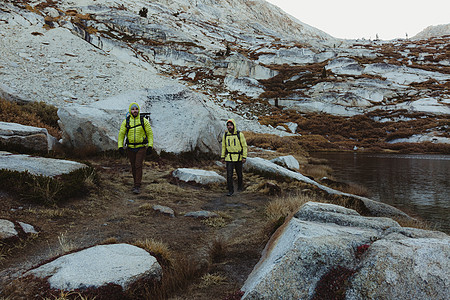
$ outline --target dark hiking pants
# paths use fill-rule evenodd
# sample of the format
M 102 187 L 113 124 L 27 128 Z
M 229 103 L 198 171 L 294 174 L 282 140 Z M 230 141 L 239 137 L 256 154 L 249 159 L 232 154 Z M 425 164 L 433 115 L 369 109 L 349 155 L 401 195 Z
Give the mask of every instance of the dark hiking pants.
M 243 187 L 243 177 L 242 168 L 243 164 L 242 161 L 235 162 L 231 162 L 227 161 L 226 163 L 227 173 L 227 183 L 228 191 L 232 193 L 234 192 L 233 177 L 233 171 L 235 168 L 238 180 L 238 190 L 241 191 Z
M 143 164 L 146 154 L 146 147 L 141 147 L 143 148 L 139 148 L 136 152 L 134 149 L 128 148 L 127 151 L 129 160 L 131 165 L 133 178 L 134 182 L 134 186 L 140 188 L 142 180 L 143 170 Z

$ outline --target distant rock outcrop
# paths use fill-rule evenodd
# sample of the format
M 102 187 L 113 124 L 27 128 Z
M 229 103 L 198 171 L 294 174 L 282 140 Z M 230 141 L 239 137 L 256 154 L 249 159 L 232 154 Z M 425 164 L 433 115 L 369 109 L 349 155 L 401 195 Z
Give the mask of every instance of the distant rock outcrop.
M 414 39 L 426 39 L 433 38 L 437 37 L 450 36 L 450 24 L 440 24 L 442 25 L 429 26 L 423 30 L 413 37 L 411 38 Z
M 393 220 L 386 218 L 374 218 L 362 217 L 355 211 L 334 205 L 308 202 L 286 223 L 274 234 L 266 246 L 261 259 L 247 279 L 242 289 L 245 293 L 242 299 L 311 299 L 315 298 L 322 299 L 351 299 L 445 299 L 450 292 L 450 238 L 444 233 L 401 227 Z
M 52 289 L 65 290 L 96 288 L 110 284 L 121 286 L 123 290 L 127 290 L 133 283 L 139 280 L 153 280 L 160 281 L 162 274 L 162 270 L 156 259 L 143 249 L 129 244 L 112 244 L 110 245 L 100 245 L 62 256 L 50 262 L 26 272 L 24 276 L 31 275 L 40 278 L 46 279 Z

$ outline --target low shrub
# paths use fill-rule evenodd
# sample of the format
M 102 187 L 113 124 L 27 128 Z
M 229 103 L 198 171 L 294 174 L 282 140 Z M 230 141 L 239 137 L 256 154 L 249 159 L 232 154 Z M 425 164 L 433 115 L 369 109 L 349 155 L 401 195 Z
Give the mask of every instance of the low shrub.
M 39 175 L 34 175 L 28 172 L 21 172 L 3 169 L 0 170 L 0 182 L 2 182 L 2 189 L 12 192 L 20 196 L 23 200 L 32 201 L 46 205 L 55 206 L 61 201 L 70 198 L 87 194 L 90 186 L 99 184 L 99 177 L 92 167 L 88 167 L 73 171 L 73 172 L 56 177 L 50 177 Z
M 7 101 L 1 98 L 0 99 L 0 121 L 12 123 L 16 123 L 29 126 L 44 128 L 53 136 L 57 138 L 61 138 L 58 123 L 57 108 L 53 106 L 40 102 L 18 103 Z
M 168 267 L 169 267 L 173 266 L 174 262 L 173 254 L 170 250 L 168 246 L 164 243 L 160 241 L 157 241 L 153 239 L 146 239 L 142 240 L 137 240 L 132 244 L 136 246 L 142 248 L 157 258 L 160 263 Z
M 272 134 L 265 134 L 249 132 L 244 132 L 248 146 L 249 145 L 270 150 L 275 150 L 281 153 L 288 153 L 294 155 L 298 155 L 306 157 L 308 154 L 304 147 L 299 143 L 297 137 L 288 136 L 282 137 Z

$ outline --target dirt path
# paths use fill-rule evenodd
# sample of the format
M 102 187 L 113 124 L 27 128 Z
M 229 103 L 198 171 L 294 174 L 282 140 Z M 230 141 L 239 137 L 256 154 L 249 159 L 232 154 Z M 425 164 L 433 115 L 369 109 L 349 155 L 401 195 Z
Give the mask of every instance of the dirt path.
M 267 238 L 264 233 L 265 222 L 264 207 L 269 198 L 264 194 L 247 191 L 229 197 L 225 197 L 225 184 L 203 188 L 186 184 L 174 183 L 170 176 L 175 167 L 167 165 L 162 166 L 151 162 L 146 162 L 142 193 L 136 196 L 130 192 L 132 178 L 129 172 L 127 162 L 123 159 L 108 159 L 103 161 L 95 161 L 91 162 L 98 171 L 102 179 L 100 187 L 85 198 L 68 200 L 55 209 L 47 208 L 31 203 L 23 203 L 9 195 L 1 194 L 2 205 L 0 218 L 22 221 L 37 227 L 40 231 L 39 236 L 15 248 L 2 262 L 0 276 L 2 286 L 26 270 L 65 251 L 83 248 L 102 243 L 108 239 L 118 242 L 132 243 L 138 240 L 152 239 L 163 242 L 178 257 L 184 257 L 192 262 L 206 267 L 206 273 L 219 275 L 223 280 L 214 284 L 202 284 L 200 279 L 195 280 L 186 288 L 174 294 L 174 299 L 200 299 L 223 298 L 228 294 L 239 289 L 258 260 Z M 186 212 L 199 210 L 213 211 L 221 215 L 220 222 L 208 222 L 193 218 L 183 216 Z M 167 206 L 175 211 L 175 218 L 153 211 L 152 206 L 157 204 Z M 220 259 L 212 257 L 211 252 L 215 245 L 220 244 L 224 249 Z M 258 184 L 259 177 L 246 176 L 246 186 Z M 214 168 L 218 172 L 224 172 L 220 168 Z

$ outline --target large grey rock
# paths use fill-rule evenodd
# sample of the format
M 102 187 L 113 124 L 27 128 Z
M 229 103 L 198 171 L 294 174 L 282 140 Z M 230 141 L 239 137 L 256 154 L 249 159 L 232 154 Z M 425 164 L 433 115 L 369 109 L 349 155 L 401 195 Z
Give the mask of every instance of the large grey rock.
M 110 283 L 120 285 L 125 290 L 134 282 L 141 279 L 152 279 L 161 280 L 162 270 L 156 259 L 143 249 L 132 245 L 124 244 L 112 244 L 95 246 L 87 249 L 60 257 L 53 261 L 31 270 L 24 275 L 33 275 L 40 278 L 45 278 L 53 289 L 66 290 L 93 288 L 97 288 Z
M 146 89 L 122 94 L 85 106 L 75 105 L 59 109 L 58 113 L 63 131 L 63 143 L 76 148 L 93 147 L 99 150 L 106 150 L 117 149 L 117 139 L 120 126 L 128 111 L 128 107 L 131 102 L 138 102 L 142 112 L 151 114 L 150 118 L 154 139 L 154 147 L 158 152 L 163 151 L 177 154 L 197 150 L 208 153 L 220 153 L 220 140 L 223 128 L 221 123 L 203 103 L 204 99 L 200 94 L 190 91 L 179 84 L 159 89 Z
M 52 136 L 48 133 L 47 129 L 30 126 L 23 125 L 15 123 L 0 122 L 0 143 L 12 145 L 16 145 L 30 149 L 40 151 L 44 151 L 52 150 L 57 142 L 56 138 Z
M 298 172 L 291 171 L 270 161 L 258 157 L 254 158 L 248 157 L 244 167 L 245 170 L 264 174 L 270 176 L 283 177 L 304 182 L 315 186 L 331 195 L 340 195 L 356 199 L 360 201 L 370 213 L 371 215 L 380 217 L 385 216 L 389 217 L 398 216 L 405 218 L 410 218 L 407 214 L 396 208 L 386 204 L 363 197 L 342 192 L 320 184 Z
M 76 170 L 89 167 L 87 165 L 80 163 L 72 161 L 48 158 L 19 154 L 12 154 L 8 152 L 0 152 L 0 168 L 13 171 L 26 172 L 26 171 L 34 175 L 40 175 L 50 177 L 66 174 Z
M 364 258 L 357 267 L 358 271 L 350 280 L 350 286 L 346 294 L 346 299 L 447 299 L 450 294 L 450 237 L 433 238 L 429 237 L 415 238 L 409 238 L 405 237 L 397 240 L 391 240 L 389 236 L 372 244 Z
M 199 184 L 203 184 L 218 183 L 226 182 L 226 179 L 222 176 L 213 171 L 202 170 L 198 169 L 184 168 L 180 168 L 173 171 L 172 175 L 180 180 L 187 182 L 194 182 Z
M 345 268 L 354 274 L 347 279 L 348 285 L 344 299 L 446 299 L 450 288 L 449 282 L 450 240 L 446 234 L 442 233 L 400 227 L 396 222 L 385 218 L 364 218 L 354 211 L 334 205 L 309 202 L 302 206 L 292 219 L 278 229 L 266 246 L 261 259 L 247 279 L 242 289 L 245 293 L 242 299 L 312 299 L 316 292 L 317 285 L 323 276 L 338 268 Z M 369 247 L 366 252 L 358 250 L 361 245 Z

